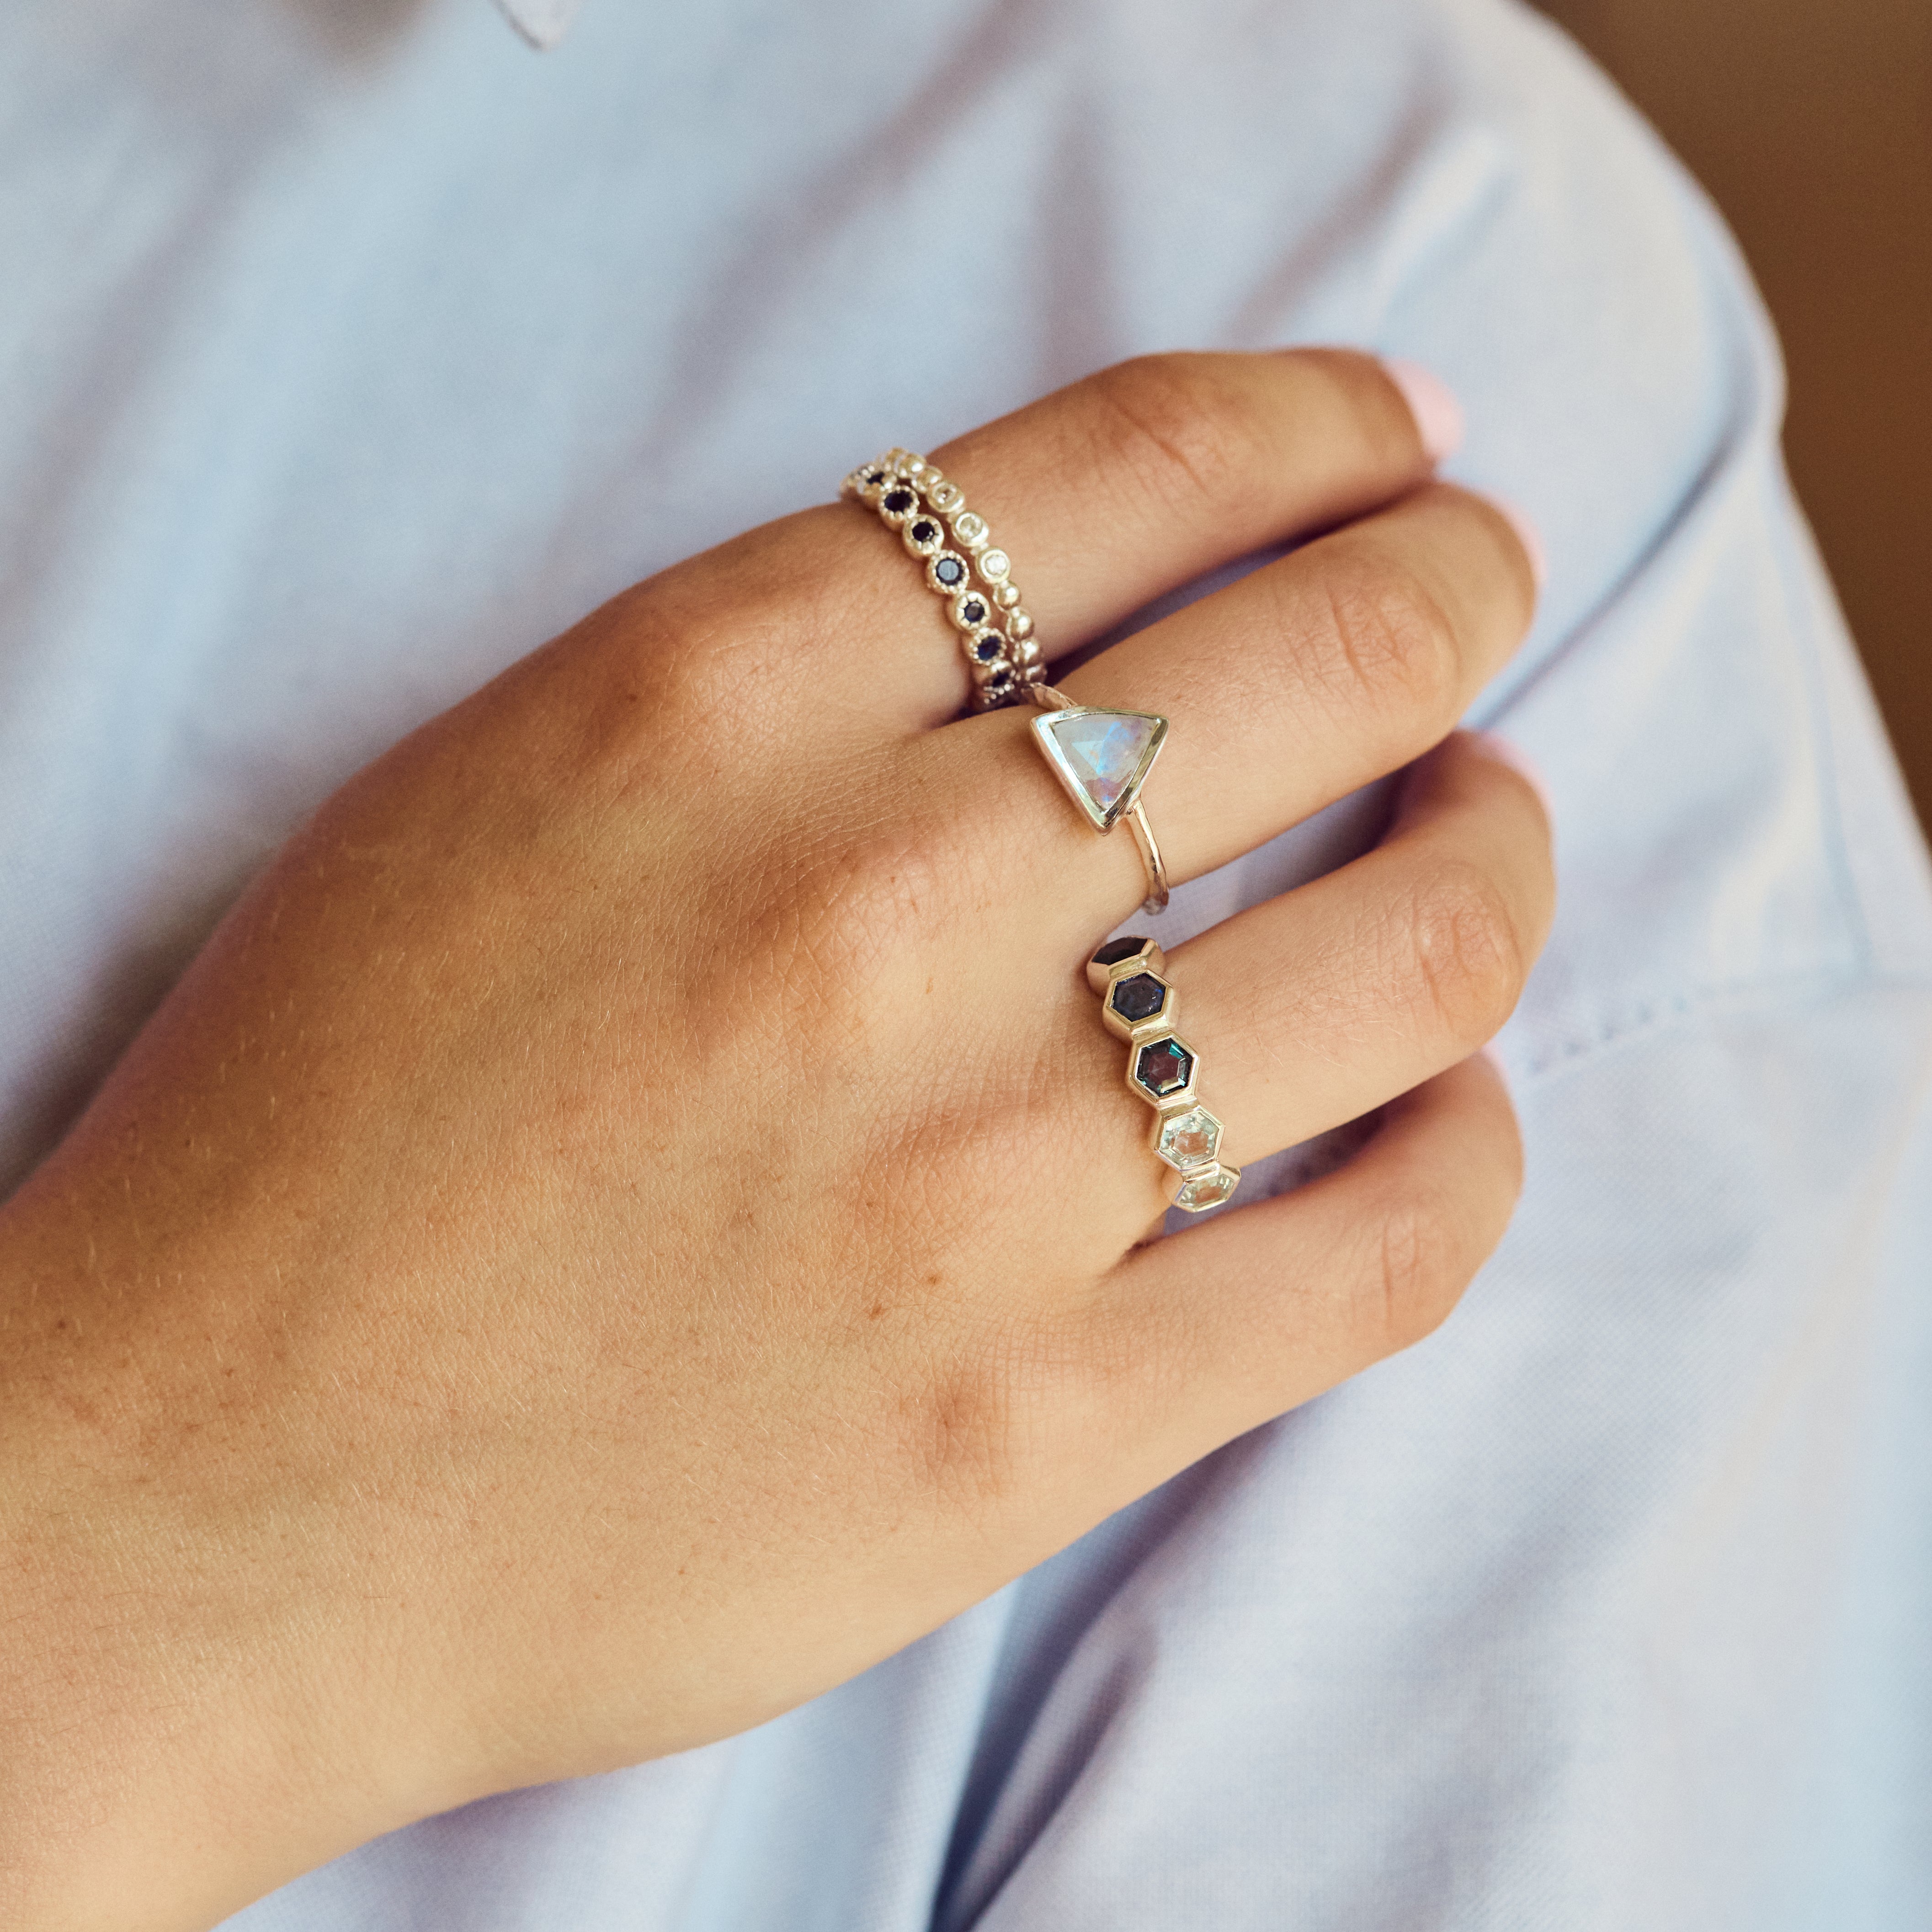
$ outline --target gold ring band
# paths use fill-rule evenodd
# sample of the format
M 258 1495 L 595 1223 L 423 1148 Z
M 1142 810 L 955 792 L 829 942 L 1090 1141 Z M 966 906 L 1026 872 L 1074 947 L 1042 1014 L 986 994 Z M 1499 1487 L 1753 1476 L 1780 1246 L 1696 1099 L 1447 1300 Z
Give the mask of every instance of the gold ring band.
M 1186 1211 L 1198 1213 L 1223 1204 L 1234 1195 L 1240 1172 L 1218 1159 L 1224 1124 L 1197 1100 L 1198 1054 L 1174 1030 L 1178 994 L 1166 974 L 1165 956 L 1154 940 L 1130 934 L 1106 943 L 1092 955 L 1085 969 L 1090 985 L 1102 999 L 1103 1023 L 1130 1045 L 1126 1079 L 1130 1090 L 1156 1112 L 1151 1144 L 1156 1156 L 1178 1176 L 1172 1203 Z

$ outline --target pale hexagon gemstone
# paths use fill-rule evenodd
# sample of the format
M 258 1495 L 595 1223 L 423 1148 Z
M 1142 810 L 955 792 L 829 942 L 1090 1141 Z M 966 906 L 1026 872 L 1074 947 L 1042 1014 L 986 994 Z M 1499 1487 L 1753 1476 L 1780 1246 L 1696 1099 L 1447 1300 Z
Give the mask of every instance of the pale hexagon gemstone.
M 1219 1165 L 1185 1180 L 1177 1194 L 1174 1204 L 1188 1212 L 1198 1212 L 1222 1204 L 1232 1197 L 1239 1184 L 1239 1171 Z
M 1010 559 L 1003 549 L 993 548 L 985 550 L 978 559 L 980 572 L 988 582 L 997 582 L 1007 577 L 1011 568 Z
M 1156 1149 L 1160 1158 L 1177 1169 L 1185 1171 L 1216 1160 L 1223 1125 L 1207 1109 L 1196 1106 L 1167 1118 L 1160 1126 Z

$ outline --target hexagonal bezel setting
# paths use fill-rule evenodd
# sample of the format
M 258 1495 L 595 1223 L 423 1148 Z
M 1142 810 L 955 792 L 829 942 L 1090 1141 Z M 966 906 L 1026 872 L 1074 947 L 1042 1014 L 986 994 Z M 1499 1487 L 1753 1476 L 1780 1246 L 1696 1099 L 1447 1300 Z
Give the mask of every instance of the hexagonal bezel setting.
M 1104 999 L 1114 977 L 1138 972 L 1164 973 L 1165 956 L 1157 942 L 1139 935 L 1124 935 L 1105 943 L 1091 955 L 1084 970 L 1090 988 Z
M 1172 1031 L 1162 1031 L 1136 1045 L 1129 1057 L 1127 1083 L 1137 1096 L 1164 1112 L 1192 1102 L 1198 1063 L 1194 1051 Z
M 1175 1194 L 1173 1205 L 1190 1213 L 1201 1213 L 1223 1204 L 1234 1195 L 1240 1178 L 1239 1170 L 1216 1162 L 1185 1176 Z
M 1171 983 L 1157 974 L 1140 968 L 1114 974 L 1103 1000 L 1103 1019 L 1109 1030 L 1132 1042 L 1152 1038 L 1171 1030 L 1175 1019 L 1176 995 Z
M 1220 1119 L 1198 1103 L 1183 1109 L 1162 1113 L 1156 1123 L 1152 1137 L 1154 1151 L 1165 1164 L 1184 1174 L 1216 1162 L 1224 1128 Z

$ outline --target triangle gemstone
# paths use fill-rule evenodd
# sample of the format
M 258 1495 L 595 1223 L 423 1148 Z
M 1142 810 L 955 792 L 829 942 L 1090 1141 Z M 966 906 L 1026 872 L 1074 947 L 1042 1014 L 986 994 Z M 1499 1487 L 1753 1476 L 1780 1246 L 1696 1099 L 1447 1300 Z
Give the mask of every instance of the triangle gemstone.
M 1048 716 L 1042 721 L 1060 752 L 1064 767 L 1093 804 L 1097 816 L 1105 820 L 1116 816 L 1136 777 L 1141 775 L 1149 746 L 1163 721 L 1147 714 L 1094 712 L 1067 716 Z

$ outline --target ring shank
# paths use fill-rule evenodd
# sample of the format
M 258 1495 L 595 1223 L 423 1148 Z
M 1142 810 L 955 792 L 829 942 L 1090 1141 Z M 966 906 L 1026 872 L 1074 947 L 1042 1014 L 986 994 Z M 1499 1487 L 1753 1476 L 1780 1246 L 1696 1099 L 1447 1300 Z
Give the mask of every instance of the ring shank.
M 1140 908 L 1144 914 L 1152 916 L 1166 909 L 1170 896 L 1161 854 L 1142 804 L 1137 800 L 1126 817 L 1148 875 L 1150 890 Z

